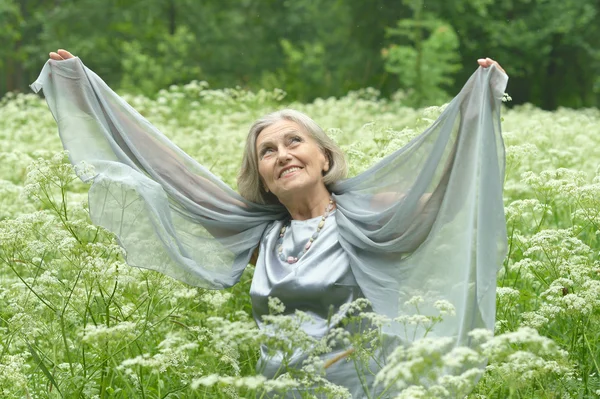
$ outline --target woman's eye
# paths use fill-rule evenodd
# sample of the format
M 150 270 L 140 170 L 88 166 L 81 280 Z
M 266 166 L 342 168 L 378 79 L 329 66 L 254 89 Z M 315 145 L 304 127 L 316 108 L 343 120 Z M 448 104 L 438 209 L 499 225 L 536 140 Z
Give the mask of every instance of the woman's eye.
M 295 136 L 291 138 L 291 142 L 301 142 L 302 140 L 299 136 Z
M 263 157 L 267 155 L 268 155 L 274 151 L 271 148 L 267 148 L 263 150 L 261 154 L 261 157 Z

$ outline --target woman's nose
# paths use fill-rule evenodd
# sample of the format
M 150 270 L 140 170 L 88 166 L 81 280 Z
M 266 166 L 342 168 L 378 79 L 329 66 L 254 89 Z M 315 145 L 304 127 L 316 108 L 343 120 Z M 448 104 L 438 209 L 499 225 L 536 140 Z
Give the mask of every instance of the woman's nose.
M 278 151 L 278 162 L 281 164 L 285 163 L 291 159 L 291 156 L 288 151 L 287 148 L 280 148 Z

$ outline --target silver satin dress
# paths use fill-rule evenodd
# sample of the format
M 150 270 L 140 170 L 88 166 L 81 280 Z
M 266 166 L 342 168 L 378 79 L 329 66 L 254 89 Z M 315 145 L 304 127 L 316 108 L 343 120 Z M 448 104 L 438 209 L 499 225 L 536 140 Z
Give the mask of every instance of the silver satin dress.
M 302 329 L 309 335 L 318 339 L 326 335 L 336 325 L 328 325 L 333 314 L 342 316 L 341 306 L 363 296 L 351 270 L 348 256 L 340 245 L 334 210 L 326 220 L 324 227 L 308 251 L 294 265 L 280 260 L 277 254 L 277 243 L 281 229 L 286 221 L 274 221 L 266 230 L 260 245 L 260 250 L 250 291 L 254 318 L 259 328 L 266 328 L 261 317 L 269 314 L 268 297 L 277 297 L 285 306 L 285 315 L 292 315 L 299 310 L 312 316 L 312 322 L 302 323 Z M 297 256 L 316 229 L 321 216 L 303 221 L 292 220 L 284 235 L 283 246 L 285 255 Z M 331 382 L 349 389 L 355 399 L 366 397 L 358 377 L 354 362 L 346 358 L 336 362 L 326 370 L 326 378 Z M 272 378 L 287 371 L 281 368 L 282 362 L 282 354 L 269 355 L 267 347 L 263 346 L 257 370 L 267 377 Z M 306 355 L 299 351 L 290 360 L 290 367 L 301 368 Z M 329 359 L 338 355 L 348 349 L 338 345 L 333 351 L 324 357 Z M 349 324 L 346 328 L 355 333 L 356 326 Z M 298 393 L 290 392 L 286 397 L 299 397 Z M 372 386 L 372 379 L 367 386 Z

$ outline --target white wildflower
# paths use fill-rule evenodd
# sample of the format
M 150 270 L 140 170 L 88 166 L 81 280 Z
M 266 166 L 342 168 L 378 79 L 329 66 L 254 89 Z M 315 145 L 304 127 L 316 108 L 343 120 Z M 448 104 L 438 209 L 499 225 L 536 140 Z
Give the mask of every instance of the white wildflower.
M 434 307 L 440 311 L 440 315 L 448 315 L 453 316 L 456 314 L 454 305 L 448 301 L 446 300 L 438 300 L 434 303 Z
M 270 313 L 275 315 L 284 313 L 285 309 L 285 307 L 283 303 L 279 298 L 273 297 L 269 297 L 268 300 L 268 305 Z
M 423 296 L 417 295 L 412 297 L 409 300 L 404 303 L 406 307 L 407 306 L 418 306 L 419 304 L 424 302 Z

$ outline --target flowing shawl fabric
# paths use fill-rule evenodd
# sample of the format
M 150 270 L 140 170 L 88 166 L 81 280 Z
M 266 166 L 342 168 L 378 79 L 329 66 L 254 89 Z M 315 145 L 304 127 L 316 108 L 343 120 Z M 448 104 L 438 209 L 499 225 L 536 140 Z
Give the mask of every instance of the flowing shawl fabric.
M 468 344 L 468 332 L 476 327 L 494 327 L 496 273 L 506 253 L 506 233 L 502 195 L 504 172 L 504 150 L 500 126 L 501 100 L 508 77 L 493 66 L 478 69 L 430 128 L 403 147 L 358 176 L 336 183 L 329 188 L 337 204 L 336 218 L 340 243 L 349 256 L 351 269 L 362 291 L 376 312 L 395 318 L 415 313 L 436 314 L 435 301 L 446 300 L 456 308 L 456 314 L 445 318 L 426 333 L 431 335 L 453 337 L 457 344 Z M 64 61 L 48 60 L 32 87 L 35 92 L 43 90 L 50 109 L 58 124 L 60 136 L 74 166 L 83 161 L 93 167 L 93 172 L 83 168 L 78 174 L 84 181 L 93 180 L 89 193 L 89 205 L 92 222 L 114 232 L 127 254 L 127 262 L 131 265 L 155 270 L 192 285 L 213 289 L 228 287 L 237 282 L 270 222 L 287 217 L 287 211 L 281 206 L 255 204 L 247 201 L 181 150 L 115 93 L 77 58 Z M 409 340 L 423 336 L 427 330 L 421 325 L 408 335 L 401 319 L 386 328 L 386 333 Z M 416 296 L 424 300 L 418 307 L 407 301 Z

